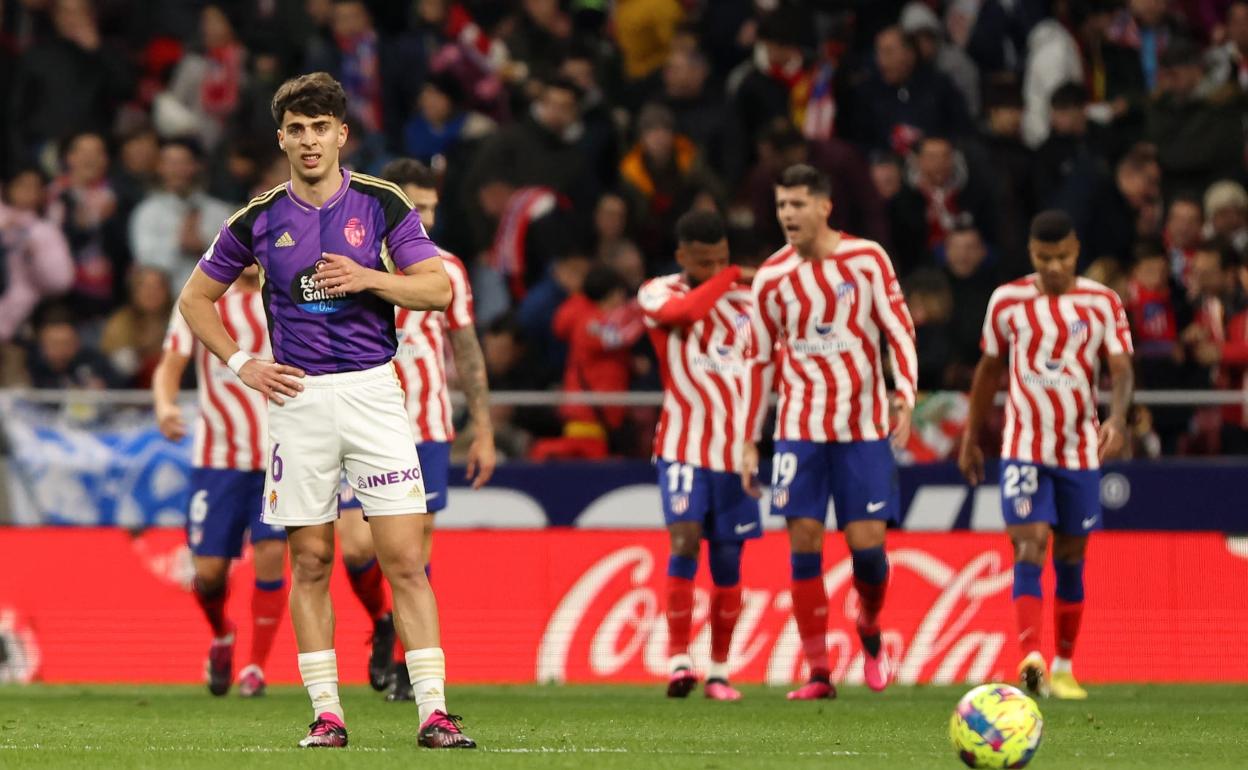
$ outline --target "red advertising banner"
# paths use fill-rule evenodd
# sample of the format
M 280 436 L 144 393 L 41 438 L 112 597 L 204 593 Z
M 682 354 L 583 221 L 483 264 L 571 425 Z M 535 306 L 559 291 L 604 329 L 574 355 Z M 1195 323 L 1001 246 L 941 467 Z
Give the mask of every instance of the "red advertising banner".
M 433 571 L 451 680 L 463 682 L 647 682 L 665 674 L 666 632 L 662 603 L 667 546 L 665 532 L 547 530 L 513 532 L 449 531 L 438 534 Z M 7 655 L 0 659 L 0 681 L 99 682 L 193 682 L 201 679 L 208 629 L 187 590 L 191 568 L 180 531 L 156 529 L 136 538 L 118 529 L 0 529 L 0 640 Z M 1092 538 L 1086 577 L 1088 604 L 1075 661 L 1082 679 L 1093 682 L 1158 681 L 1248 681 L 1248 619 L 1240 599 L 1248 593 L 1248 543 L 1204 533 L 1104 534 Z M 1009 545 L 1002 534 L 894 533 L 888 542 L 893 575 L 882 620 L 886 647 L 894 654 L 900 683 L 941 683 L 1012 679 L 1017 656 L 1010 592 L 1012 575 Z M 802 677 L 802 659 L 790 608 L 787 541 L 781 533 L 747 544 L 743 569 L 746 600 L 732 651 L 735 680 L 782 683 Z M 830 537 L 824 559 L 830 602 L 829 641 L 836 678 L 852 683 L 861 680 L 861 657 L 853 627 L 856 606 L 849 557 L 840 537 Z M 333 581 L 341 678 L 347 682 L 363 682 L 370 626 L 339 569 Z M 249 643 L 250 565 L 244 559 L 231 576 L 230 612 L 239 625 L 239 666 Z M 271 682 L 298 682 L 293 635 L 284 623 L 267 672 Z M 701 575 L 695 612 L 695 661 L 704 665 L 709 648 L 707 577 Z M 1051 627 L 1045 629 L 1046 655 L 1052 648 Z

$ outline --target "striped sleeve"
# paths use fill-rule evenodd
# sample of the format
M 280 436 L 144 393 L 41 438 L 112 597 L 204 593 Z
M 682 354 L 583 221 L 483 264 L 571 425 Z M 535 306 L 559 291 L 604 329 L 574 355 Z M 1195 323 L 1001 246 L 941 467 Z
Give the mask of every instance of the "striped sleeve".
M 1106 329 L 1105 340 L 1105 346 L 1107 353 L 1112 355 L 1123 354 L 1131 355 L 1133 351 L 1133 343 L 1130 330 L 1129 319 L 1119 295 L 1114 290 L 1108 290 L 1108 297 L 1111 309 L 1112 318 L 1106 320 L 1111 327 Z
M 915 405 L 917 386 L 917 357 L 914 326 L 900 285 L 888 256 L 882 249 L 877 249 L 876 260 L 878 269 L 872 279 L 873 300 L 872 310 L 889 343 L 889 351 L 896 390 L 906 404 L 911 407 Z
M 672 286 L 668 281 L 661 279 L 653 279 L 643 284 L 638 292 L 638 302 L 644 314 L 644 319 L 647 327 L 655 328 L 660 325 L 657 319 L 658 314 L 673 295 Z
M 465 266 L 458 258 L 448 254 L 443 254 L 443 265 L 451 284 L 452 290 L 452 300 L 445 313 L 449 330 L 474 327 L 474 311 L 472 290 Z
M 1008 347 L 1006 337 L 1001 327 L 1003 316 L 1002 311 L 1005 305 L 1001 289 L 997 289 L 991 296 L 985 315 L 980 344 L 981 350 L 985 355 L 998 358 L 1003 355 L 1002 351 Z
M 189 327 L 179 311 L 175 308 L 171 316 L 163 345 L 164 350 L 173 352 L 188 358 L 193 356 L 196 340 Z
M 778 280 L 763 283 L 756 278 L 753 289 L 753 301 L 751 315 L 751 333 L 746 355 L 747 372 L 744 381 L 743 402 L 746 408 L 745 417 L 746 440 L 756 442 L 761 438 L 762 425 L 765 418 L 774 374 L 774 350 L 782 320 L 782 311 L 779 301 Z

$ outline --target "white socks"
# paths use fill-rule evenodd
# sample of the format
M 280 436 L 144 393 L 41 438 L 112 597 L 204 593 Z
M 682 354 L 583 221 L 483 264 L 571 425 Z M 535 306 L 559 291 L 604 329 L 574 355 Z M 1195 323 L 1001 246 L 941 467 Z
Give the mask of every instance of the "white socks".
M 717 679 L 727 682 L 729 678 L 730 671 L 728 661 L 719 662 L 711 661 L 708 672 L 708 680 Z
M 682 668 L 693 672 L 693 662 L 691 657 L 686 653 L 681 653 L 670 657 L 668 666 L 669 674 L 673 674 Z
M 302 680 L 312 702 L 314 719 L 328 711 L 344 721 L 344 713 L 339 699 L 336 654 L 333 649 L 298 654 L 298 664 Z
M 1063 673 L 1072 673 L 1072 660 L 1059 657 L 1055 657 L 1052 662 L 1051 671 L 1052 674 Z
M 445 679 L 445 658 L 442 648 L 425 648 L 405 652 L 405 660 L 419 713 L 420 723 L 424 723 L 434 711 L 446 712 Z

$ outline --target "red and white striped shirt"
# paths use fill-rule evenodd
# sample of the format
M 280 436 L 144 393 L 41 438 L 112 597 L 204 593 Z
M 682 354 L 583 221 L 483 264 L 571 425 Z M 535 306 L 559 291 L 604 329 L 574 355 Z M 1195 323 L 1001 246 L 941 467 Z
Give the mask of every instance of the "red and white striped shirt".
M 735 283 L 741 272 L 732 266 L 693 290 L 682 273 L 660 277 L 643 284 L 638 295 L 660 364 L 664 388 L 663 406 L 654 441 L 654 454 L 662 459 L 717 471 L 736 472 L 739 468 L 739 446 L 744 427 L 743 383 L 750 330 L 751 296 L 747 288 Z
M 456 256 L 443 252 L 441 258 L 452 288 L 452 300 L 446 311 L 416 311 L 400 308 L 396 314 L 396 331 L 398 346 L 394 360 L 396 372 L 406 395 L 406 408 L 413 421 L 414 432 L 417 443 L 451 441 L 454 437 L 451 407 L 447 382 L 446 331 L 473 327 L 473 298 L 466 268 Z
M 987 356 L 1000 357 L 1010 353 L 1009 388 L 1002 457 L 1067 469 L 1094 469 L 1098 467 L 1098 421 L 1096 407 L 1096 387 L 1100 354 L 1132 354 L 1132 343 L 1127 315 L 1118 294 L 1098 282 L 1078 277 L 1073 289 L 1057 297 L 1042 293 L 1035 274 L 998 287 L 990 299 L 980 345 Z
M 246 386 L 231 369 L 196 339 L 180 313 L 174 309 L 164 343 L 164 348 L 194 360 L 198 385 L 199 416 L 194 436 L 192 463 L 194 467 L 248 471 L 264 470 L 267 445 L 266 400 L 262 394 Z M 273 358 L 261 292 L 231 288 L 217 301 L 216 307 L 226 329 L 245 353 L 257 358 Z
M 819 260 L 805 260 L 789 245 L 772 255 L 760 268 L 753 282 L 755 303 L 750 371 L 746 384 L 748 437 L 758 440 L 771 386 L 773 362 L 777 364 L 779 398 L 775 439 L 838 442 L 886 439 L 889 432 L 889 406 L 881 349 L 881 336 L 887 340 L 897 394 L 912 407 L 915 401 L 917 366 L 913 324 L 889 257 L 878 243 L 843 234 L 834 252 Z

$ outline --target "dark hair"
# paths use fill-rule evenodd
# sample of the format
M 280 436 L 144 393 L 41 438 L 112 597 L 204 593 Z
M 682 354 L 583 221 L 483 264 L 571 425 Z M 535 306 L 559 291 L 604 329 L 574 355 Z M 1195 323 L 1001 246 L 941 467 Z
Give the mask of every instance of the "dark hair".
M 1210 253 L 1218 255 L 1220 268 L 1226 268 L 1240 265 L 1240 259 L 1232 244 L 1224 239 L 1218 238 L 1200 242 L 1194 251 L 1197 253 Z
M 195 140 L 189 137 L 171 137 L 160 142 L 160 149 L 163 150 L 170 147 L 180 147 L 186 150 L 198 161 L 202 161 L 205 156 L 202 146 Z
M 789 118 L 785 117 L 777 117 L 767 123 L 762 134 L 762 140 L 777 150 L 784 150 L 805 144 L 805 138 Z
M 584 92 L 578 84 L 569 78 L 559 75 L 555 75 L 544 79 L 544 89 L 556 89 L 571 92 L 575 97 L 578 102 L 583 98 Z
M 678 242 L 683 245 L 692 243 L 717 244 L 726 237 L 724 222 L 718 213 L 704 210 L 692 210 L 681 216 L 676 223 L 676 231 Z
M 965 234 L 974 234 L 983 241 L 983 235 L 979 228 L 976 226 L 972 217 L 956 217 L 954 224 L 946 236 L 946 241 L 954 235 Z
M 464 103 L 466 96 L 465 90 L 459 79 L 451 72 L 447 70 L 435 70 L 427 76 L 424 86 L 431 87 L 440 92 L 451 102 L 453 108 L 458 108 Z
M 1167 209 L 1167 213 L 1179 204 L 1189 204 L 1196 207 L 1197 211 L 1203 216 L 1203 202 L 1198 195 L 1186 192 L 1175 195 Z M 1245 4 L 1248 4 L 1248 0 L 1245 0 Z
M 595 303 L 600 302 L 616 290 L 627 291 L 626 285 L 623 279 L 615 269 L 605 264 L 596 264 L 590 270 L 585 278 L 582 290 L 586 297 Z
M 1051 209 L 1040 212 L 1032 219 L 1029 238 L 1046 243 L 1057 243 L 1073 233 L 1074 227 L 1072 220 L 1066 212 L 1059 209 Z
M 1074 82 L 1068 82 L 1055 89 L 1050 98 L 1050 107 L 1055 110 L 1064 109 L 1083 108 L 1088 101 L 1085 89 L 1080 85 Z
M 1153 237 L 1138 239 L 1133 248 L 1133 258 L 1137 263 L 1146 259 L 1157 258 L 1167 259 L 1167 250 L 1164 243 L 1159 238 Z
M 785 169 L 781 175 L 777 186 L 788 188 L 806 186 L 812 195 L 831 198 L 832 189 L 831 180 L 826 174 L 812 166 L 805 164 L 796 164 Z
M 410 158 L 396 158 L 385 165 L 380 173 L 382 178 L 399 186 L 410 185 L 423 189 L 438 189 L 438 180 L 436 174 L 427 166 L 420 161 Z
M 81 139 L 88 137 L 96 137 L 104 144 L 106 152 L 111 153 L 111 148 L 107 137 L 103 132 L 88 130 L 82 130 L 73 132 L 66 136 L 59 144 L 59 157 L 63 160 L 67 157 L 73 146 Z
M 1155 146 L 1144 142 L 1138 142 L 1118 161 L 1117 170 L 1127 170 L 1133 172 L 1141 172 L 1147 167 L 1157 163 L 1157 151 Z
M 341 84 L 326 72 L 315 72 L 286 80 L 276 91 L 271 104 L 271 111 L 275 122 L 280 127 L 286 111 L 311 117 L 323 115 L 331 115 L 339 120 L 343 120 L 347 112 L 347 97 Z

